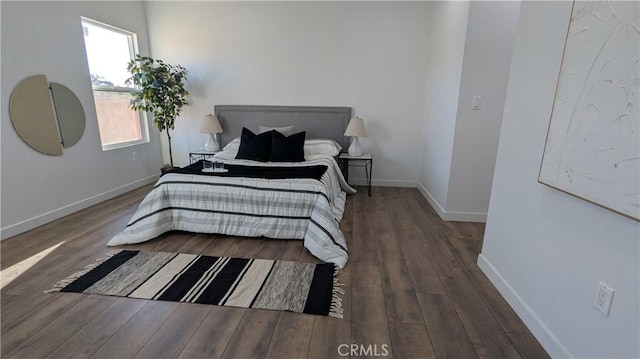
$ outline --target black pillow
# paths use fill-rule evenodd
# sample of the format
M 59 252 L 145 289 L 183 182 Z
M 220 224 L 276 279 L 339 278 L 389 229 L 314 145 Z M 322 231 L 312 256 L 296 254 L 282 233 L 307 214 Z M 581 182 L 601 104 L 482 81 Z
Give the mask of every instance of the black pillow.
M 241 136 L 241 140 L 238 152 L 235 158 L 238 159 L 246 159 L 264 162 L 268 161 L 270 156 L 272 143 L 272 134 L 276 131 L 271 131 L 256 135 L 251 131 L 243 127 Z
M 269 159 L 272 162 L 300 162 L 304 161 L 304 146 L 306 133 L 305 131 L 297 133 L 287 137 L 277 131 L 273 131 L 271 139 L 271 153 Z

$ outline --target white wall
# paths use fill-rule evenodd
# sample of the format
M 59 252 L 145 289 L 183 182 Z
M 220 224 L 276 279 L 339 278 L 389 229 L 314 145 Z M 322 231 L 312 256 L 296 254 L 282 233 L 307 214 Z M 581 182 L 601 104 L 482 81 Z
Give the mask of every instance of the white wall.
M 422 145 L 421 168 L 418 180 L 419 188 L 440 214 L 447 200 L 451 162 L 460 88 L 469 5 L 467 1 L 455 2 L 438 1 L 432 3 L 428 42 L 429 48 L 426 76 L 426 91 L 424 105 L 423 131 L 421 141 Z
M 503 111 L 509 75 L 509 71 L 517 27 L 520 1 L 472 1 L 470 5 L 465 45 L 462 74 L 449 183 L 449 192 L 446 203 L 446 211 L 450 214 L 461 214 L 462 220 L 485 220 L 488 209 Z M 472 97 L 482 95 L 482 105 L 480 110 L 472 110 Z
M 103 152 L 101 148 L 88 68 L 85 56 L 80 17 L 84 16 L 135 32 L 137 32 L 141 52 L 148 52 L 148 44 L 144 8 L 141 2 L 13 2 L 1 1 L 1 49 L 2 53 L 1 74 L 2 78 L 1 91 L 1 196 L 2 200 L 1 217 L 2 238 L 8 237 L 88 206 L 156 179 L 161 165 L 160 147 L 157 131 L 151 130 L 151 143 L 122 149 Z M 35 151 L 22 142 L 12 127 L 8 112 L 9 99 L 14 86 L 24 78 L 36 74 L 45 74 L 49 81 L 61 83 L 71 89 L 80 100 L 86 114 L 86 130 L 80 142 L 64 151 L 63 156 L 48 156 Z M 132 151 L 137 151 L 140 160 L 133 162 Z
M 175 165 L 188 164 L 188 152 L 202 147 L 206 139 L 199 131 L 202 117 L 217 104 L 350 106 L 354 114 L 364 118 L 369 137 L 361 140 L 365 151 L 374 154 L 374 184 L 415 186 L 420 161 L 421 125 L 423 116 L 427 47 L 428 3 L 361 2 L 223 2 L 146 2 L 152 55 L 172 63 L 180 63 L 190 71 L 188 85 L 191 105 L 177 122 L 172 138 Z M 357 171 L 353 177 L 364 176 Z
M 604 358 L 640 358 L 639 326 L 640 280 L 640 223 L 537 183 L 538 173 L 547 131 L 571 8 L 571 2 L 523 2 L 502 126 L 492 193 L 482 253 L 479 259 L 480 266 L 553 357 Z M 606 317 L 593 306 L 597 284 L 601 279 L 615 290 L 610 316 Z
M 484 221 L 488 207 L 502 114 L 520 2 L 480 1 L 466 2 L 433 2 L 431 26 L 429 30 L 429 52 L 423 135 L 423 156 L 418 182 L 419 189 L 445 220 Z M 471 110 L 472 96 L 483 96 L 482 109 Z

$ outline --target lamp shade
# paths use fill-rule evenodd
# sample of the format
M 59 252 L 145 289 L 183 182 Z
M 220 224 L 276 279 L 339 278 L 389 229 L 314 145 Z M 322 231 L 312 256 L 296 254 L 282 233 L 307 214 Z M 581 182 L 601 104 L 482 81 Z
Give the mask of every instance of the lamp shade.
M 200 131 L 202 133 L 212 134 L 221 133 L 223 132 L 220 123 L 218 119 L 215 115 L 209 114 L 205 116 L 204 117 Z
M 367 135 L 366 131 L 364 127 L 364 123 L 362 118 L 356 116 L 356 117 L 351 118 L 344 135 L 346 136 L 361 137 L 367 137 Z

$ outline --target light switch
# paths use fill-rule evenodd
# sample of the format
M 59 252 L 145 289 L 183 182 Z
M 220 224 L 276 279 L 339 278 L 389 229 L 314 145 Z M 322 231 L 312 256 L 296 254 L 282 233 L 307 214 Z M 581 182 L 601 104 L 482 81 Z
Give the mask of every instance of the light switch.
M 473 96 L 472 105 L 472 110 L 477 110 L 481 109 L 482 101 L 482 96 Z

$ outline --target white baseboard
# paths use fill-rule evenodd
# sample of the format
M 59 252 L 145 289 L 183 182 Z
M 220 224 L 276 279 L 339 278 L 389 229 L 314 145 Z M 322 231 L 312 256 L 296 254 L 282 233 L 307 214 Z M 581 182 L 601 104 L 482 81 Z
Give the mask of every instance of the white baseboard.
M 440 204 L 420 182 L 416 182 L 416 186 L 420 192 L 427 200 L 441 218 L 446 221 L 473 222 L 480 222 L 485 223 L 487 219 L 487 213 L 462 212 L 458 212 L 446 211 Z
M 477 222 L 486 223 L 487 219 L 487 213 L 459 212 L 449 212 L 451 211 L 445 213 L 443 220 L 449 221 L 468 222 Z
M 444 219 L 445 214 L 445 210 L 444 209 L 440 204 L 423 185 L 418 181 L 417 184 L 417 188 L 419 191 L 425 198 L 435 210 L 440 217 Z
M 527 304 L 516 292 L 481 252 L 480 252 L 477 263 L 480 268 L 509 304 L 552 358 L 574 358 L 571 354 Z
M 5 227 L 0 229 L 0 241 L 27 231 L 50 222 L 104 201 L 110 199 L 127 192 L 147 184 L 155 182 L 159 177 L 159 173 L 130 183 L 102 193 L 90 197 L 70 204 L 26 220 Z

